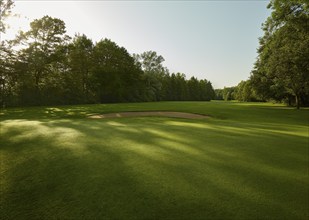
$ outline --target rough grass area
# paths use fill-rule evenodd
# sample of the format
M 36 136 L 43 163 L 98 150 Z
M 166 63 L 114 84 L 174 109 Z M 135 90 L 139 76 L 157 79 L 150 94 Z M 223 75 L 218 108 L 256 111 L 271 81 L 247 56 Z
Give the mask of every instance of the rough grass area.
M 308 109 L 297 110 L 279 105 L 268 104 L 221 102 L 163 102 L 161 103 L 141 103 L 52 107 L 14 108 L 1 111 L 0 168 L 0 207 L 1 219 L 238 219 L 307 219 L 309 215 L 308 138 Z M 196 113 L 212 116 L 205 119 L 186 119 L 159 117 L 114 118 L 99 120 L 86 118 L 90 115 L 126 111 L 158 111 L 158 110 Z

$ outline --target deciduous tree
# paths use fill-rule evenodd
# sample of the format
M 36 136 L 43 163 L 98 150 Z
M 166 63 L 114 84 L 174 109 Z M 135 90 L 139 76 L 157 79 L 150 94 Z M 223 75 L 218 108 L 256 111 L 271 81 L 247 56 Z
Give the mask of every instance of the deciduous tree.
M 276 0 L 272 0 L 268 7 L 272 9 L 272 14 L 263 25 L 264 35 L 260 40 L 259 56 L 257 61 L 251 78 L 256 81 L 254 84 L 259 92 L 261 90 L 260 86 L 262 85 L 267 86 L 266 91 L 270 91 L 269 94 L 276 93 L 281 92 L 281 95 L 285 94 L 286 97 L 293 95 L 298 109 L 301 105 L 300 101 L 302 96 L 308 96 L 309 92 L 309 8 L 308 1 L 302 0 L 292 0 L 288 1 Z M 263 82 L 263 84 L 255 83 L 259 81 Z

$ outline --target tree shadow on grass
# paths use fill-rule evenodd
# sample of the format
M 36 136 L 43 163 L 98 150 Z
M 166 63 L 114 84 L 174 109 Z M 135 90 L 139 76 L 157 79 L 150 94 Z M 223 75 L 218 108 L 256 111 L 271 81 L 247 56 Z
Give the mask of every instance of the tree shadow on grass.
M 263 130 L 258 127 L 245 127 L 237 128 L 215 122 L 193 122 L 188 120 L 161 118 L 135 118 L 137 119 L 93 120 L 89 119 L 81 120 L 29 121 L 25 120 L 5 122 L 2 130 L 1 147 L 1 176 L 1 207 L 6 218 L 11 219 L 37 218 L 84 219 L 100 218 L 113 219 L 264 219 L 305 219 L 308 215 L 308 178 L 306 167 L 308 160 L 306 142 L 306 137 Z

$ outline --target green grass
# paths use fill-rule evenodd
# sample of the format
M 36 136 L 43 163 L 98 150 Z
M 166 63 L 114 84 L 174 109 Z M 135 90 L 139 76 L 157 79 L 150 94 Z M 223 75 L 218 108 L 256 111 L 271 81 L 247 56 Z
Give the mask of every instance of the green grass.
M 308 136 L 309 109 L 296 110 L 279 105 L 264 103 L 204 102 L 161 102 L 157 103 L 139 103 L 51 107 L 12 108 L 1 111 L 0 168 L 0 219 L 238 219 L 307 219 L 309 215 Z M 155 117 L 122 118 L 112 119 L 87 119 L 87 115 L 107 112 L 130 111 L 149 111 L 151 110 L 167 110 L 189 112 L 210 115 L 209 119 L 196 120 Z

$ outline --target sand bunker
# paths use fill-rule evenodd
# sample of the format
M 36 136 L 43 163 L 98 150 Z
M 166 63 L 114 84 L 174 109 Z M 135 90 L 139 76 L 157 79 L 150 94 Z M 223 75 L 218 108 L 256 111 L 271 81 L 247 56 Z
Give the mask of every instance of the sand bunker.
M 111 113 L 96 115 L 89 116 L 89 118 L 93 118 L 97 119 L 102 118 L 114 118 L 133 117 L 137 117 L 152 116 L 156 116 L 171 117 L 176 118 L 195 119 L 200 119 L 209 118 L 209 116 L 197 114 L 181 112 L 169 112 L 165 111 L 161 112 L 159 111 L 155 111 L 153 112 L 125 112 L 115 113 Z

